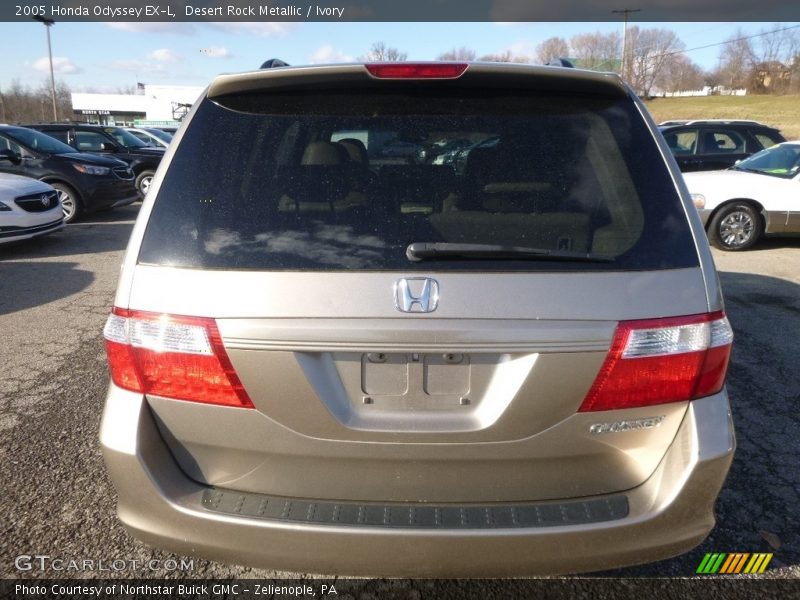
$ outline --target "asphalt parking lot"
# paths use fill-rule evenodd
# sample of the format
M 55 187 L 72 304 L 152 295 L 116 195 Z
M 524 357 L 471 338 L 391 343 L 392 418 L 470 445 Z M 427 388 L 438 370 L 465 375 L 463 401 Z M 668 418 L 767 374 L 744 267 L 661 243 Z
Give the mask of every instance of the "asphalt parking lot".
M 46 554 L 52 557 L 150 562 L 177 558 L 131 539 L 114 517 L 114 491 L 104 469 L 97 438 L 107 378 L 101 331 L 112 301 L 120 263 L 139 203 L 92 217 L 48 238 L 0 250 L 0 479 L 3 483 L 0 570 L 1 577 L 171 577 L 224 578 L 245 576 L 276 577 L 281 574 L 194 559 L 192 569 L 184 572 L 162 568 L 129 569 L 110 573 L 17 571 L 14 558 L 22 554 Z M 800 344 L 800 239 L 771 239 L 747 253 L 715 253 L 736 340 L 728 383 L 739 444 L 730 475 L 717 505 L 718 525 L 698 549 L 673 559 L 603 574 L 617 576 L 692 576 L 705 552 L 775 552 L 765 577 L 800 578 L 800 379 L 797 356 Z

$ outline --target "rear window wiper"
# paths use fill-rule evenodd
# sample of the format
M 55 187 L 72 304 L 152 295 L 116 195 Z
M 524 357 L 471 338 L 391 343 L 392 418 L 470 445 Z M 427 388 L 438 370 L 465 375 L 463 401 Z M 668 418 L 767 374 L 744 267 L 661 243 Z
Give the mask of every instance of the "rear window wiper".
M 562 250 L 542 249 L 538 248 L 484 244 L 450 243 L 436 243 L 416 242 L 409 245 L 406 250 L 406 256 L 411 261 L 417 262 L 428 259 L 446 259 L 450 258 L 485 259 L 530 260 L 576 261 L 581 262 L 613 262 L 613 257 L 595 254 Z

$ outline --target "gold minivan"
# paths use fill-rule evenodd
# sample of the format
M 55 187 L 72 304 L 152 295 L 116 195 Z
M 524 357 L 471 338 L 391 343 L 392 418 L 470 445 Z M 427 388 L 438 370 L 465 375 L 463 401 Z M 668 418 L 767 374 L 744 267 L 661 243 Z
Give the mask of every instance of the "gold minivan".
M 736 446 L 724 381 L 733 339 L 705 234 L 669 149 L 642 104 L 617 76 L 568 68 L 476 63 L 394 63 L 277 68 L 219 77 L 208 87 L 180 130 L 152 182 L 128 246 L 115 302 L 104 331 L 111 373 L 101 433 L 105 461 L 118 493 L 118 516 L 134 536 L 159 547 L 225 561 L 275 569 L 347 575 L 489 577 L 592 571 L 666 558 L 696 547 L 714 526 L 714 506 Z M 463 165 L 435 155 L 459 141 Z

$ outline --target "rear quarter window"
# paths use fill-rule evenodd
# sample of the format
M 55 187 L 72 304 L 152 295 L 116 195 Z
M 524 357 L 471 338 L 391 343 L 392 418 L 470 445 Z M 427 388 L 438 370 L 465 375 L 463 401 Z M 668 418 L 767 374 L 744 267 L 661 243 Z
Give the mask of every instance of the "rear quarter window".
M 195 268 L 278 270 L 464 270 L 468 271 L 549 270 L 630 270 L 697 266 L 698 261 L 685 212 L 658 148 L 632 101 L 586 96 L 419 88 L 316 94 L 255 94 L 230 96 L 219 101 L 203 100 L 187 129 L 160 187 L 140 249 L 139 263 Z M 597 262 L 450 257 L 414 263 L 405 254 L 411 243 L 483 244 L 589 254 L 608 259 Z

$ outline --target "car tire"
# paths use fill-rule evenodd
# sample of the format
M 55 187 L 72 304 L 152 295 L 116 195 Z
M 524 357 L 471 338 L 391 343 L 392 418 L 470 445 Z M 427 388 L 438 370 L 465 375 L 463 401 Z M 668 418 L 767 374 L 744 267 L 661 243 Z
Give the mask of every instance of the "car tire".
M 83 210 L 81 201 L 77 193 L 73 188 L 66 184 L 58 182 L 53 182 L 49 184 L 57 191 L 59 200 L 61 204 L 65 223 L 70 223 L 74 221 L 79 217 Z
M 743 202 L 736 202 L 723 207 L 715 215 L 711 221 L 708 230 L 709 239 L 712 245 L 719 249 L 729 251 L 740 251 L 749 249 L 759 240 L 763 232 L 763 224 L 761 216 L 751 204 Z
M 140 195 L 144 197 L 149 189 L 151 183 L 154 175 L 154 170 L 144 170 L 137 176 L 135 182 L 135 186 Z

